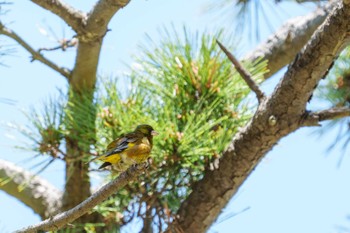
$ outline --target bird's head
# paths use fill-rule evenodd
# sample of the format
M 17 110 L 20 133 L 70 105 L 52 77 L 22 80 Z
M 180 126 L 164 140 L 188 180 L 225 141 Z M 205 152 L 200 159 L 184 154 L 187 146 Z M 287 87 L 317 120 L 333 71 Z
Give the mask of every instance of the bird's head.
M 158 132 L 154 130 L 152 126 L 144 124 L 140 125 L 138 125 L 135 130 L 136 132 L 140 132 L 146 136 L 154 136 L 158 135 Z

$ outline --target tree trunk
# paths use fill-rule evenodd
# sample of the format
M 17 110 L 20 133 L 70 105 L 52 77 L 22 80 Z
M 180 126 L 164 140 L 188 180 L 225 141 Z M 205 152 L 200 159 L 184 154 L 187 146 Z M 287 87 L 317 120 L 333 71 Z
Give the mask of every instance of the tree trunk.
M 65 174 L 66 178 L 65 191 L 63 201 L 63 210 L 67 210 L 75 206 L 80 203 L 84 200 L 91 195 L 90 188 L 90 181 L 88 173 L 88 164 L 86 164 L 80 160 L 75 160 L 77 161 L 66 162 L 66 169 Z M 67 154 L 70 156 L 67 158 L 78 158 L 84 155 L 84 151 L 80 148 L 79 148 L 77 140 L 73 139 L 67 139 Z
M 96 73 L 101 46 L 102 39 L 86 42 L 80 42 L 77 53 L 76 62 L 70 81 L 70 90 L 66 115 L 69 127 L 69 135 L 66 139 L 66 149 L 67 153 L 66 166 L 66 177 L 65 192 L 63 202 L 63 210 L 67 210 L 77 205 L 86 199 L 91 195 L 91 186 L 88 171 L 90 166 L 81 160 L 87 157 L 90 151 L 90 145 L 94 143 L 95 139 L 95 126 L 96 112 L 93 100 L 96 81 Z M 82 222 L 87 222 L 96 221 L 96 216 L 89 216 L 84 215 L 77 221 Z
M 69 103 L 73 103 L 72 106 L 68 107 L 68 111 L 72 114 L 66 117 L 69 118 L 69 124 L 71 127 L 69 130 L 69 135 L 66 139 L 66 152 L 67 150 L 65 177 L 66 175 L 65 191 L 63 199 L 63 210 L 71 209 L 89 197 L 91 194 L 90 188 L 91 188 L 90 180 L 88 171 L 89 169 L 89 165 L 81 159 L 86 157 L 89 152 L 89 146 L 91 142 L 91 138 L 85 133 L 90 132 L 94 132 L 94 128 L 90 128 L 94 125 L 95 116 L 94 111 L 84 111 L 89 104 L 92 106 L 92 97 L 90 103 L 79 94 L 70 94 Z M 79 220 L 79 222 L 88 222 L 92 220 L 86 216 L 82 216 Z M 86 115 L 87 117 L 83 120 L 82 116 Z
M 151 206 L 146 206 L 146 209 L 145 216 L 143 220 L 143 225 L 142 229 L 140 233 L 153 233 L 153 229 L 152 225 L 153 219 L 152 214 L 152 210 Z

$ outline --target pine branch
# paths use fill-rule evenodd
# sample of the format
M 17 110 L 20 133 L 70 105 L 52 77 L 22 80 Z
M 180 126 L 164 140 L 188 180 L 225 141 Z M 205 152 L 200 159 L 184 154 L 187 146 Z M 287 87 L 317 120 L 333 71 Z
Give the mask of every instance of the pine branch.
M 260 103 L 265 97 L 264 93 L 263 93 L 255 82 L 252 78 L 251 74 L 247 71 L 239 61 L 234 57 L 232 53 L 230 53 L 217 39 L 216 41 L 217 43 L 222 50 L 224 52 L 235 67 L 238 72 L 242 77 L 252 91 L 255 92 L 259 102 Z
M 105 200 L 110 196 L 115 193 L 126 185 L 130 182 L 138 178 L 139 176 L 145 169 L 144 165 L 140 165 L 138 166 L 132 166 L 126 171 L 122 173 L 118 177 L 102 187 L 91 196 L 87 199 L 75 207 L 69 210 L 59 214 L 55 216 L 45 220 L 37 224 L 26 227 L 15 232 L 18 233 L 33 233 L 41 231 L 53 231 L 58 230 L 77 219 L 88 212 L 92 210 L 92 208 L 99 204 Z
M 282 68 L 292 62 L 296 55 L 308 41 L 314 32 L 324 21 L 328 15 L 334 8 L 338 2 L 333 0 L 328 3 L 323 8 L 318 8 L 313 12 L 312 12 L 307 15 L 294 18 L 285 23 L 271 36 L 264 42 L 251 52 L 245 56 L 242 60 L 247 61 L 254 61 L 257 59 L 262 58 L 268 61 L 267 69 L 270 71 L 264 74 L 264 78 L 266 79 L 270 77 Z
M 62 192 L 53 186 L 48 182 L 37 176 L 19 167 L 14 164 L 4 160 L 0 160 L 0 189 L 12 196 L 16 198 L 23 203 L 29 207 L 43 219 L 44 219 L 56 213 L 56 211 L 61 207 Z
M 350 1 L 338 1 L 338 5 L 312 37 L 310 41 L 296 57 L 294 61 L 289 67 L 287 72 L 270 97 L 265 99 L 259 106 L 254 116 L 248 124 L 236 134 L 231 143 L 220 158 L 219 168 L 213 171 L 207 170 L 202 179 L 193 185 L 193 189 L 190 195 L 181 205 L 177 213 L 177 217 L 166 232 L 178 231 L 198 233 L 205 232 L 217 218 L 221 211 L 264 156 L 280 139 L 303 126 L 302 120 L 305 116 L 306 103 L 317 84 L 345 46 L 349 44 L 350 28 L 348 21 L 350 17 Z
M 336 107 L 318 112 L 308 113 L 303 123 L 306 126 L 319 126 L 319 122 L 328 120 L 332 120 L 341 118 L 348 117 L 350 116 L 350 108 L 348 107 Z
M 25 41 L 18 35 L 15 32 L 8 28 L 0 22 L 0 34 L 4 35 L 14 40 L 25 49 L 32 55 L 32 61 L 33 61 L 37 60 L 46 65 L 52 69 L 56 71 L 66 78 L 68 81 L 72 72 L 69 69 L 61 67 L 57 65 L 48 59 L 44 57 L 41 53 L 36 51 Z

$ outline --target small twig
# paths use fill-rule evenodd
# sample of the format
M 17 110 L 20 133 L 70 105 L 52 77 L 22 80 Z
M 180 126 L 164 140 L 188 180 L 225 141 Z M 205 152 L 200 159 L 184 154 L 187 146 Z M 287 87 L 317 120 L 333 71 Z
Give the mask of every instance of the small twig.
M 245 81 L 249 87 L 256 95 L 258 99 L 259 103 L 260 103 L 265 96 L 258 86 L 253 80 L 251 75 L 242 65 L 233 55 L 233 54 L 228 51 L 217 39 L 216 41 L 217 43 L 221 49 L 226 55 L 233 64 L 238 72 L 242 77 Z
M 350 116 L 350 108 L 348 107 L 336 107 L 318 112 L 308 113 L 303 123 L 304 126 L 315 126 L 319 125 L 319 122 L 327 120 L 332 120 L 336 119 Z
M 76 38 L 72 38 L 74 39 L 68 40 L 64 39 L 60 40 L 59 45 L 51 48 L 42 48 L 38 49 L 39 54 L 42 51 L 53 51 L 61 49 L 62 51 L 66 51 L 68 49 L 66 48 L 76 47 L 77 45 L 78 40 Z
M 32 56 L 32 61 L 37 60 L 41 62 L 59 73 L 63 76 L 68 80 L 71 74 L 70 70 L 66 68 L 60 67 L 48 59 L 43 56 L 40 52 L 35 51 L 32 47 L 19 36 L 13 31 L 6 27 L 0 22 L 0 34 L 2 34 L 11 38 L 14 40 L 30 53 Z
M 115 193 L 120 189 L 126 185 L 131 181 L 136 179 L 145 169 L 143 165 L 139 165 L 130 167 L 127 171 L 120 174 L 120 176 L 110 182 L 101 188 L 91 196 L 87 199 L 75 207 L 69 210 L 59 214 L 55 216 L 45 220 L 37 224 L 26 227 L 15 232 L 17 233 L 32 233 L 42 231 L 46 231 L 57 230 L 72 222 L 89 211 L 94 207 L 102 202 Z

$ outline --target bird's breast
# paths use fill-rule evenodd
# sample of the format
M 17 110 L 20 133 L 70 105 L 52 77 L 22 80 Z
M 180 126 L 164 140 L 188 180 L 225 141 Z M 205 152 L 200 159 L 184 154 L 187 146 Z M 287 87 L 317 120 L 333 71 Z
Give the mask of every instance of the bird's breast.
M 138 143 L 136 143 L 126 151 L 128 157 L 132 157 L 138 160 L 138 159 L 143 160 L 144 157 L 148 157 L 149 153 L 150 154 L 152 147 L 147 137 L 145 137 Z

